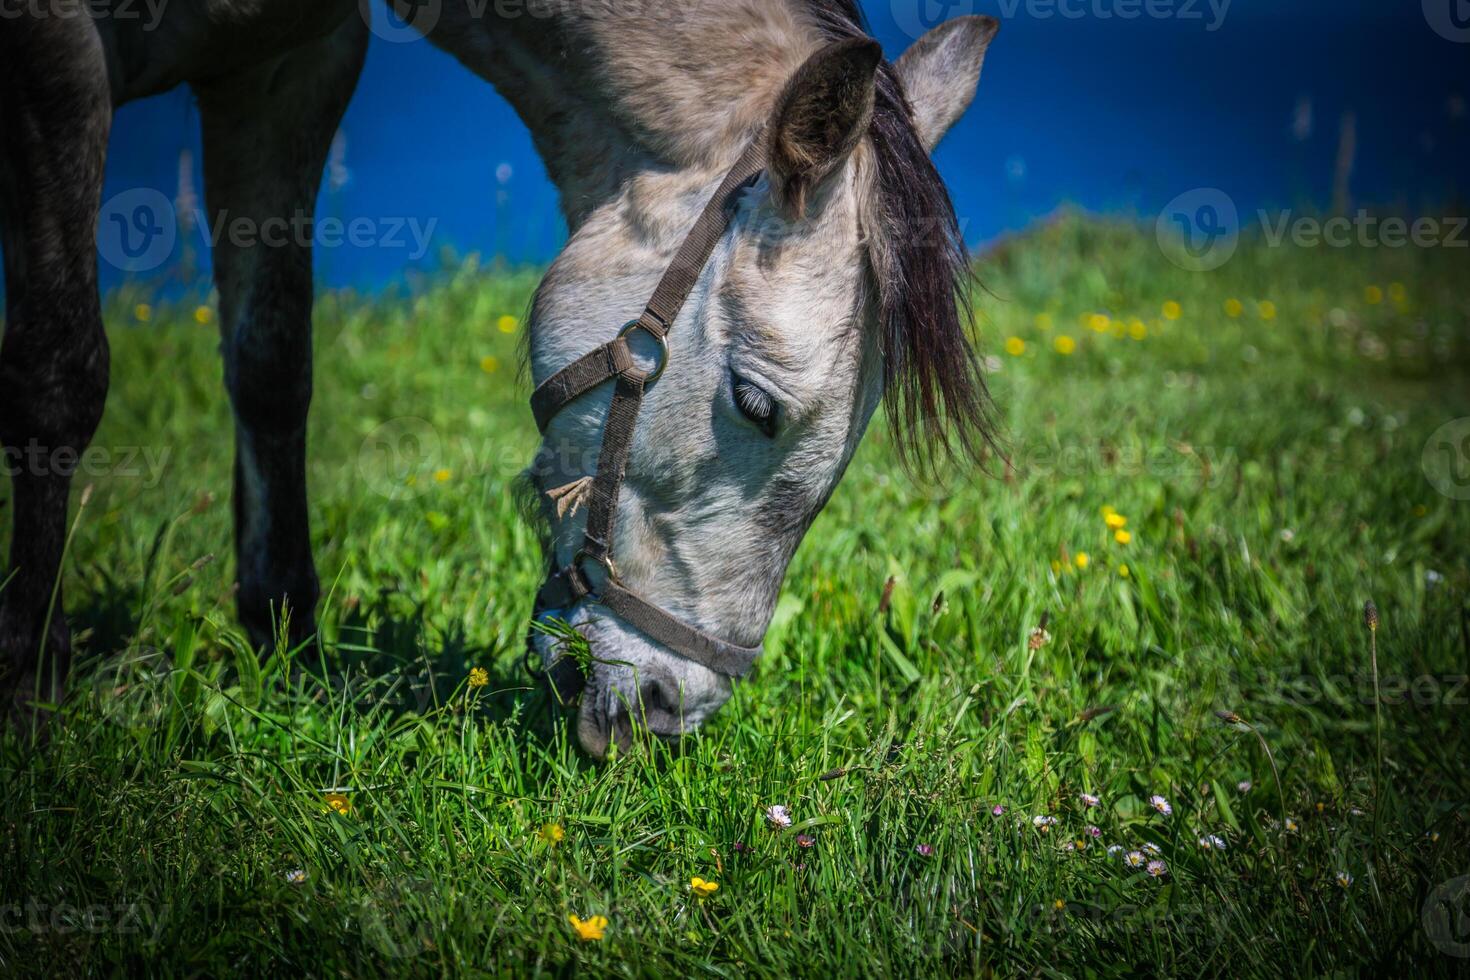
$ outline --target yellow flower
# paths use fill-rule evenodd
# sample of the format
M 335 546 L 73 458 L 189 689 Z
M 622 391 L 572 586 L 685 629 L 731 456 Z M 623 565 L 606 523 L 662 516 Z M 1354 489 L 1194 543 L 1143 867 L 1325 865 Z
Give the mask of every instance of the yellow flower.
M 1062 570 L 1062 563 L 1058 560 L 1054 559 L 1050 562 L 1053 573 L 1059 574 Z
M 151 305 L 144 303 L 138 303 L 134 308 L 134 315 L 137 320 L 141 322 L 148 322 L 152 319 L 153 311 Z
M 515 332 L 518 326 L 518 321 L 516 317 L 509 315 L 502 315 L 497 322 L 497 327 L 500 332 L 506 334 L 511 334 Z
M 1018 337 L 1012 336 L 1005 341 L 1004 348 L 1009 355 L 1016 356 L 1020 356 L 1025 352 L 1026 346 L 1025 341 Z
M 492 374 L 498 371 L 500 364 L 498 358 L 492 355 L 486 355 L 480 359 L 480 367 L 482 371 L 488 374 Z
M 1177 301 L 1169 300 L 1164 303 L 1162 307 L 1162 315 L 1169 320 L 1177 320 L 1182 314 L 1182 307 Z
M 553 822 L 542 825 L 538 832 L 538 836 L 549 846 L 554 846 L 562 841 L 565 837 L 565 833 L 564 829 L 560 824 Z
M 1146 324 L 1138 318 L 1135 318 L 1130 321 L 1128 328 L 1129 334 L 1132 339 L 1140 341 L 1146 339 L 1148 331 Z
M 1053 906 L 1055 910 L 1060 911 L 1064 909 L 1066 904 L 1064 900 L 1058 899 L 1054 901 Z
M 488 672 L 483 667 L 475 667 L 470 670 L 468 677 L 468 683 L 470 687 L 475 688 L 488 686 L 489 680 Z
M 1115 531 L 1114 536 L 1115 540 L 1120 544 L 1127 545 L 1131 540 L 1131 533 L 1126 530 L 1120 528 Z
M 199 305 L 194 311 L 193 315 L 196 323 L 202 326 L 210 323 L 213 317 L 213 312 L 211 308 L 204 305 Z
M 1121 564 L 1118 568 L 1119 575 L 1125 579 L 1130 577 L 1130 571 L 1127 564 Z
M 1394 282 L 1390 284 L 1388 292 L 1392 300 L 1396 303 L 1403 303 L 1407 296 L 1406 289 L 1403 283 L 1399 282 Z
M 1114 529 L 1119 529 L 1125 527 L 1127 523 L 1127 518 L 1115 511 L 1111 511 L 1103 516 L 1107 527 Z
M 1276 305 L 1271 301 L 1265 300 L 1259 302 L 1257 305 L 1259 316 L 1265 320 L 1272 320 L 1276 317 L 1277 311 Z
M 1053 325 L 1053 321 L 1052 316 L 1048 313 L 1037 313 L 1034 319 L 1035 327 L 1041 331 L 1049 331 Z
M 711 895 L 718 890 L 719 885 L 716 881 L 708 880 L 696 876 L 691 878 L 690 885 L 691 890 L 698 898 L 705 898 Z
M 1366 302 L 1370 305 L 1376 305 L 1382 302 L 1384 295 L 1382 288 L 1376 285 L 1370 285 L 1364 289 L 1364 297 Z
M 1089 316 L 1087 320 L 1088 327 L 1094 331 L 1099 333 L 1106 332 L 1109 328 L 1111 321 L 1108 315 L 1100 313 L 1094 313 Z
M 1088 565 L 1090 561 L 1090 556 L 1085 552 L 1078 552 L 1074 560 L 1078 569 L 1085 569 Z
M 609 923 L 606 917 L 599 915 L 595 915 L 584 920 L 573 914 L 568 917 L 570 923 L 580 939 L 584 941 L 601 941 L 604 937 L 604 933 Z
M 1240 316 L 1244 308 L 1243 304 L 1240 300 L 1233 298 L 1228 298 L 1224 304 L 1224 310 L 1227 316 L 1231 318 L 1236 318 Z
M 444 483 L 450 480 L 452 476 L 452 472 L 448 469 L 441 468 L 435 471 L 434 476 L 435 481 L 439 483 Z
M 324 801 L 329 809 L 341 815 L 347 815 L 351 810 L 351 805 L 350 798 L 346 795 L 341 793 L 334 792 L 325 794 Z
M 1067 335 L 1058 335 L 1054 342 L 1054 348 L 1059 354 L 1066 355 L 1072 354 L 1076 348 L 1076 344 L 1073 338 Z
M 1106 504 L 1100 508 L 1100 513 L 1105 519 L 1111 515 L 1117 513 L 1115 509 L 1112 505 Z

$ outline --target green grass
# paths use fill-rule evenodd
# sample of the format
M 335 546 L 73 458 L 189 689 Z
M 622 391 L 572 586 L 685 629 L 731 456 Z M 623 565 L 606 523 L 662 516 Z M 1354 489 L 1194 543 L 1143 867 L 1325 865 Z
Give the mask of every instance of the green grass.
M 903 477 L 879 424 L 792 564 L 763 663 L 712 723 L 679 751 L 644 746 L 605 766 L 589 763 L 518 666 L 540 555 L 508 489 L 535 444 L 512 336 L 495 324 L 523 310 L 535 277 L 469 264 L 411 292 L 374 300 L 333 293 L 320 300 L 310 482 L 326 656 L 311 678 L 283 652 L 258 663 L 233 623 L 228 495 L 232 434 L 211 325 L 195 322 L 195 302 L 157 305 L 138 323 L 136 290 L 110 298 L 114 383 L 98 444 L 118 454 L 79 517 L 65 572 L 68 612 L 82 649 L 70 696 L 38 749 L 20 732 L 0 742 L 0 969 L 7 973 L 365 974 L 894 975 L 1300 975 L 1466 971 L 1459 921 L 1420 914 L 1434 888 L 1470 870 L 1470 638 L 1470 504 L 1436 493 L 1420 465 L 1427 439 L 1445 421 L 1470 415 L 1470 316 L 1462 256 L 1450 250 L 1300 251 L 1249 243 L 1219 272 L 1191 275 L 1166 264 L 1148 236 L 1130 227 L 1068 218 L 1007 244 L 984 260 L 983 331 L 1012 460 L 933 491 Z M 1376 779 L 1375 709 L 1364 601 L 1378 605 L 1383 777 Z M 1169 871 L 1156 879 L 1104 850 L 1155 843 Z M 391 452 L 408 431 L 427 437 L 410 487 Z M 578 942 L 568 915 L 608 917 L 602 942 Z M 146 445 L 163 470 L 130 476 L 120 457 Z M 789 806 L 796 826 L 776 833 L 761 818 L 767 804 Z M 1113 540 L 1102 507 L 1126 514 L 1130 543 Z M 689 893 L 695 874 L 721 883 L 703 902 Z M 1032 650 L 1030 633 L 1046 616 L 1050 642 Z M 566 828 L 555 847 L 537 834 L 549 822 Z M 345 815 L 327 810 L 327 791 L 349 798 Z M 1146 804 L 1156 792 L 1173 804 L 1167 819 Z M 488 687 L 467 687 L 474 666 L 489 670 Z M 1205 851 L 1196 838 L 1213 832 L 1229 847 Z

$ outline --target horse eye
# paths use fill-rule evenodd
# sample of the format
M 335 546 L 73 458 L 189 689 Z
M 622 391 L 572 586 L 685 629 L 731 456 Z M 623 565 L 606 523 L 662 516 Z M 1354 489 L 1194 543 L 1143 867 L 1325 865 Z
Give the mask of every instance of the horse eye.
M 733 395 L 734 400 L 740 411 L 768 437 L 775 437 L 777 405 L 773 397 L 758 385 L 732 372 Z

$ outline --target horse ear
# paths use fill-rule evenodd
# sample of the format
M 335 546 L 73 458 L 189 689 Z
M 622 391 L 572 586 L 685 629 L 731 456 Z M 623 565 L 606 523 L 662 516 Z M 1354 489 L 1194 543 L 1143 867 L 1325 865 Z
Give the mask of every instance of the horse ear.
M 901 56 L 895 67 L 913 112 L 916 129 L 925 146 L 931 151 L 966 110 L 973 100 L 987 49 L 999 27 L 999 21 L 987 16 L 966 16 L 947 21 L 924 34 Z
M 773 187 L 787 212 L 801 217 L 810 190 L 847 158 L 866 131 L 873 111 L 877 70 L 882 58 L 881 46 L 869 38 L 856 38 L 831 44 L 810 56 L 794 73 L 779 96 L 769 130 L 768 168 Z

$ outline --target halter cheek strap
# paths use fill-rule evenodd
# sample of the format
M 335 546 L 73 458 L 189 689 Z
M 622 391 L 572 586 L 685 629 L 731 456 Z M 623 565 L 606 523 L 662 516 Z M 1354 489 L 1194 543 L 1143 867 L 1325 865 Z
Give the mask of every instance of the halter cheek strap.
M 552 574 L 537 595 L 536 609 L 565 609 L 584 599 L 602 605 L 631 626 L 689 660 L 732 678 L 746 675 L 761 652 L 761 647 L 744 647 L 721 640 L 677 618 L 628 588 L 621 580 L 612 553 L 619 499 L 636 425 L 646 388 L 660 378 L 670 359 L 669 331 L 732 219 L 737 193 L 763 172 L 766 141 L 758 134 L 723 180 L 679 248 L 640 316 L 626 324 L 615 338 L 589 352 L 541 383 L 531 397 L 532 412 L 543 435 L 559 410 L 605 382 L 614 381 L 613 396 L 604 425 L 597 469 L 587 497 L 587 522 L 583 543 L 569 564 Z M 627 339 L 640 329 L 660 345 L 660 362 L 649 372 L 642 371 L 634 359 Z M 595 563 L 605 572 L 603 585 L 595 587 L 585 572 Z

